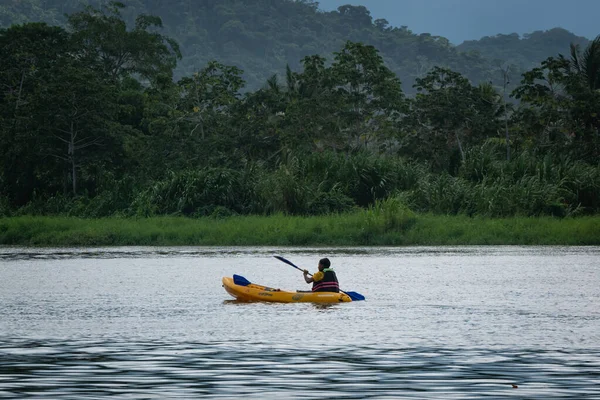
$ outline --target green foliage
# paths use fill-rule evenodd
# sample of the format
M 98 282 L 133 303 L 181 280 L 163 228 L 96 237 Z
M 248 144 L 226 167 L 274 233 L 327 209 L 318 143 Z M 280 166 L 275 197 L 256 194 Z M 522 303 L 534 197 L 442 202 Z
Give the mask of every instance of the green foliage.
M 465 153 L 469 147 L 483 139 L 495 136 L 499 129 L 499 117 L 500 111 L 499 96 L 491 86 L 483 86 L 475 87 L 464 77 L 460 74 L 447 69 L 436 67 L 423 78 L 417 78 L 415 86 L 418 92 L 415 98 L 411 103 L 411 112 L 408 121 L 410 125 L 411 133 L 407 135 L 409 151 L 416 148 L 418 157 L 425 159 L 432 160 L 435 167 L 439 169 L 452 170 L 452 166 L 447 163 L 451 160 L 453 151 L 458 151 L 463 162 L 465 161 Z
M 578 157 L 589 160 L 596 161 L 600 153 L 600 36 L 590 43 L 582 55 L 577 45 L 571 46 L 571 60 L 561 55 L 557 58 L 551 57 L 542 62 L 541 66 L 524 74 L 521 84 L 513 93 L 516 98 L 522 100 L 528 107 L 522 113 L 522 120 L 527 123 L 526 127 L 533 136 L 532 141 L 538 146 L 551 147 L 554 151 L 558 148 L 571 147 Z
M 391 70 L 384 65 L 383 59 L 374 46 L 366 46 L 360 43 L 347 42 L 342 51 L 335 53 L 334 62 L 328 72 L 331 80 L 329 84 L 334 92 L 338 105 L 331 113 L 339 119 L 339 129 L 345 137 L 355 138 L 356 143 L 355 147 L 360 147 L 360 142 L 376 141 L 378 137 L 387 137 L 391 135 L 390 131 L 404 110 L 404 102 L 400 81 Z
M 245 203 L 243 198 L 237 196 L 243 192 L 242 183 L 240 172 L 226 169 L 209 168 L 195 171 L 184 171 L 180 173 L 171 173 L 169 179 L 156 183 L 137 197 L 132 205 L 137 215 L 146 216 L 169 214 L 175 215 L 198 216 L 211 215 L 218 206 L 222 210 L 217 212 L 222 214 L 224 209 L 241 213 L 244 209 Z
M 131 73 L 157 82 L 160 75 L 169 75 L 175 65 L 173 55 L 164 43 L 171 40 L 146 30 L 150 27 L 160 25 L 160 21 L 153 17 L 140 16 L 133 31 L 127 32 L 118 10 L 122 5 L 111 3 L 106 14 L 92 8 L 70 16 L 72 32 L 42 24 L 29 24 L 0 31 L 0 46 L 3 56 L 0 61 L 0 73 L 6 85 L 0 98 L 0 153 L 3 157 L 2 189 L 9 193 L 11 204 L 19 206 L 33 200 L 38 192 L 40 198 L 52 197 L 61 192 L 77 196 L 84 191 L 95 193 L 99 188 L 99 177 L 109 172 L 120 172 L 125 134 L 133 131 L 127 123 L 138 110 L 132 109 L 128 97 L 131 93 Z M 140 122 L 139 114 L 133 119 Z
M 84 57 L 94 60 L 101 60 L 99 67 L 102 72 L 114 82 L 131 74 L 137 74 L 145 79 L 154 80 L 161 75 L 166 75 L 170 78 L 175 67 L 177 58 L 181 58 L 179 47 L 175 41 L 151 30 L 151 28 L 162 28 L 162 21 L 159 17 L 140 14 L 136 17 L 134 26 L 131 32 L 127 30 L 126 22 L 121 18 L 121 11 L 125 6 L 121 3 L 112 1 L 100 10 L 87 6 L 84 11 L 77 12 L 68 16 L 68 24 L 73 33 L 73 38 Z
M 179 82 L 182 114 L 179 120 L 179 125 L 183 125 L 185 131 L 189 131 L 191 135 L 198 134 L 203 141 L 208 136 L 218 136 L 221 122 L 228 121 L 226 117 L 230 112 L 230 108 L 234 106 L 238 101 L 239 90 L 243 87 L 244 83 L 240 76 L 242 71 L 235 67 L 225 66 L 213 60 L 198 73 L 194 73 L 191 78 L 184 78 Z
M 47 160 L 43 163 L 36 162 L 36 159 L 47 159 L 49 155 L 47 149 L 53 139 L 46 128 L 46 116 L 54 117 L 45 113 L 48 106 L 54 103 L 47 104 L 46 87 L 49 82 L 55 82 L 55 74 L 60 74 L 63 66 L 70 66 L 68 54 L 70 48 L 68 35 L 63 29 L 42 24 L 31 24 L 0 31 L 0 80 L 2 87 L 0 94 L 0 157 L 2 169 L 1 187 L 0 192 L 6 193 L 12 205 L 22 205 L 28 202 L 35 190 L 55 190 L 59 187 L 60 175 L 49 173 L 61 167 L 59 160 Z
M 365 227 L 342 240 L 376 243 L 394 238 L 417 223 L 411 210 L 440 214 L 495 217 L 552 215 L 560 218 L 600 212 L 600 156 L 598 77 L 600 38 L 590 43 L 585 50 L 573 45 L 570 59 L 558 55 L 525 74 L 514 95 L 522 101 L 517 109 L 505 105 L 503 95 L 490 83 L 475 85 L 466 76 L 446 66 L 437 53 L 442 48 L 450 58 L 453 51 L 442 39 L 391 28 L 383 21 L 373 21 L 365 7 L 344 6 L 326 16 L 340 23 L 346 39 L 355 39 L 358 25 L 366 35 L 372 29 L 408 43 L 418 39 L 420 52 L 440 62 L 422 69 L 416 78 L 416 96 L 407 99 L 384 51 L 370 44 L 345 39 L 334 52 L 332 63 L 318 53 L 303 58 L 300 70 L 287 66 L 284 78 L 270 74 L 260 89 L 241 93 L 246 84 L 241 68 L 214 60 L 175 83 L 171 78 L 179 47 L 168 37 L 157 33 L 163 21 L 150 15 L 133 16 L 118 2 L 99 9 L 89 7 L 68 17 L 71 30 L 39 24 L 18 25 L 0 31 L 0 77 L 3 83 L 0 99 L 0 215 L 66 215 L 79 217 L 180 215 L 222 221 L 241 215 L 302 216 L 343 214 Z M 230 1 L 201 3 L 198 8 L 219 14 L 220 20 L 206 20 L 206 38 L 214 28 L 222 31 L 214 40 L 231 51 L 241 39 L 245 49 L 271 40 L 257 34 L 245 14 L 255 12 Z M 316 7 L 311 3 L 257 1 L 263 9 L 292 7 L 314 17 Z M 286 243 L 309 243 L 324 230 L 317 224 L 282 239 Z M 194 20 L 194 11 L 185 17 Z

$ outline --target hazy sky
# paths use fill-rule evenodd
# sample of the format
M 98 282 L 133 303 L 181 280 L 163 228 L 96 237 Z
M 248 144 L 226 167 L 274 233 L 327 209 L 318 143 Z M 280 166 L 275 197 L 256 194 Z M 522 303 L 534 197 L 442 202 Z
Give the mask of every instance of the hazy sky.
M 500 33 L 507 34 L 516 32 L 520 34 L 560 27 L 593 40 L 600 32 L 600 0 L 319 0 L 320 8 L 324 10 L 333 10 L 343 4 L 363 5 L 369 9 L 373 18 L 384 18 L 394 26 L 406 25 L 415 33 L 422 33 L 426 32 L 448 38 L 453 44 L 459 44 L 466 40 L 479 39 L 484 36 L 492 36 Z

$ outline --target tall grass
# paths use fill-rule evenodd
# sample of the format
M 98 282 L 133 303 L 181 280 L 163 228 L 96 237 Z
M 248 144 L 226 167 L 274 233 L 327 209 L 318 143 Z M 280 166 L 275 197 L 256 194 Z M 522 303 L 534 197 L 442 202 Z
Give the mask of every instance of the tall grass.
M 593 214 L 600 211 L 600 166 L 594 166 L 562 156 L 548 154 L 539 157 L 526 152 L 518 153 L 509 163 L 505 159 L 504 150 L 488 144 L 470 150 L 457 176 L 446 173 L 433 174 L 423 165 L 393 157 L 381 157 L 371 154 L 316 153 L 305 157 L 287 156 L 272 170 L 260 165 L 252 165 L 244 172 L 215 169 L 180 173 L 146 191 L 133 206 L 137 215 L 210 215 L 216 206 L 240 214 L 320 215 L 346 212 L 355 207 L 367 208 L 379 201 L 398 196 L 414 210 L 442 214 L 495 217 L 548 215 L 562 217 L 580 214 Z
M 414 187 L 404 192 L 403 196 L 411 208 L 423 212 L 432 212 L 438 214 L 460 214 L 493 217 L 526 216 L 552 216 L 563 217 L 584 214 L 594 214 L 600 212 L 600 166 L 594 166 L 578 161 L 573 161 L 566 156 L 547 154 L 542 157 L 537 157 L 525 152 L 518 154 L 509 162 L 503 159 L 504 154 L 493 147 L 482 146 L 470 150 L 458 176 L 452 176 L 446 173 L 421 175 Z
M 93 197 L 68 198 L 60 196 L 40 199 L 18 210 L 13 210 L 0 197 L 0 215 L 63 215 L 95 218 L 115 215 L 144 217 L 155 216 L 226 217 L 236 215 L 270 215 L 279 214 L 293 216 L 325 215 L 369 208 L 387 199 L 398 198 L 411 209 L 421 213 L 493 217 L 530 216 L 548 216 L 565 217 L 600 213 L 600 166 L 572 160 L 567 156 L 553 154 L 537 155 L 524 151 L 515 155 L 510 162 L 505 160 L 505 149 L 491 142 L 469 150 L 457 174 L 433 173 L 427 166 L 400 158 L 360 152 L 355 154 L 328 152 L 300 155 L 288 154 L 275 164 L 249 163 L 240 169 L 220 168 L 206 168 L 167 173 L 164 179 L 140 188 L 128 180 L 111 181 L 104 191 Z
M 411 245 L 600 245 L 600 216 L 558 219 L 549 217 L 535 218 L 516 217 L 500 219 L 460 216 L 437 216 L 430 214 L 415 215 L 394 199 L 385 204 L 379 203 L 367 210 L 361 210 L 345 214 L 309 217 L 277 215 L 265 216 L 234 216 L 220 219 L 210 218 L 195 219 L 182 217 L 126 218 L 83 219 L 68 217 L 35 217 L 27 216 L 0 218 L 0 245 L 38 246 L 174 245 L 234 245 L 313 246 Z

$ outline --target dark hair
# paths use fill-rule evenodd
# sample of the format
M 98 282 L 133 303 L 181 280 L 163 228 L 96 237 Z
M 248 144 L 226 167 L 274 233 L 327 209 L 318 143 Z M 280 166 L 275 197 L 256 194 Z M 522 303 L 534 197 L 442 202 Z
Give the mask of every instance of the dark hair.
M 324 258 L 319 261 L 319 264 L 323 265 L 327 268 L 330 267 L 331 264 L 329 259 L 328 258 Z

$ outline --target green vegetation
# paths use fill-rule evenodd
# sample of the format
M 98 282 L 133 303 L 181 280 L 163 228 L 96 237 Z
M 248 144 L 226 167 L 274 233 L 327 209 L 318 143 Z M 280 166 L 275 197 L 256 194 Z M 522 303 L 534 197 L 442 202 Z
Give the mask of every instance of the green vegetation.
M 425 33 L 415 34 L 407 26 L 393 27 L 384 19 L 373 19 L 365 6 L 344 5 L 332 12 L 322 12 L 314 0 L 204 0 L 200 1 L 180 0 L 129 0 L 123 12 L 123 19 L 132 25 L 139 14 L 155 15 L 161 18 L 164 26 L 162 33 L 174 39 L 180 44 L 183 57 L 174 73 L 178 79 L 193 74 L 213 60 L 242 69 L 244 79 L 251 90 L 259 89 L 269 77 L 275 74 L 283 75 L 287 64 L 294 70 L 302 69 L 302 58 L 316 54 L 328 55 L 342 48 L 348 40 L 371 45 L 379 49 L 387 65 L 405 85 L 404 92 L 413 93 L 412 86 L 416 78 L 422 77 L 435 66 L 448 68 L 458 72 L 476 84 L 491 81 L 498 87 L 502 87 L 502 75 L 499 69 L 503 64 L 510 65 L 515 88 L 520 74 L 538 65 L 541 61 L 562 51 L 572 42 L 586 47 L 588 40 L 559 28 L 543 32 L 534 32 L 521 38 L 516 34 L 485 37 L 478 41 L 469 41 L 455 47 L 446 38 Z M 65 15 L 82 11 L 87 4 L 99 8 L 107 4 L 107 0 L 20 0 L 4 2 L 0 7 L 0 29 L 28 22 L 45 22 L 51 25 L 68 26 Z
M 597 232 L 590 227 L 600 209 L 600 36 L 583 48 L 573 43 L 569 57 L 554 55 L 523 74 L 521 82 L 512 93 L 516 103 L 506 102 L 506 92 L 489 83 L 480 83 L 452 69 L 443 60 L 414 75 L 414 95 L 406 95 L 402 79 L 375 46 L 345 39 L 328 60 L 317 53 L 302 58 L 300 69 L 288 67 L 283 77 L 271 75 L 259 89 L 243 91 L 246 83 L 239 67 L 212 60 L 174 82 L 174 71 L 185 47 L 162 32 L 163 20 L 150 14 L 133 17 L 121 3 L 110 3 L 99 10 L 90 7 L 67 16 L 66 28 L 33 22 L 0 30 L 0 216 L 9 217 L 2 233 L 5 243 L 55 244 L 91 240 L 99 244 L 187 243 L 210 244 L 319 244 L 426 244 L 430 238 L 445 243 L 596 243 Z M 365 8 L 346 6 L 334 13 L 316 13 L 314 2 L 257 1 L 258 6 L 273 7 L 271 17 L 287 7 L 310 11 L 298 14 L 318 25 L 322 18 L 341 18 L 347 28 L 338 38 L 353 39 L 357 28 L 381 34 L 379 45 L 384 49 L 388 35 L 419 45 L 414 54 L 437 54 L 441 40 L 419 36 L 372 21 Z M 240 24 L 220 25 L 219 48 L 244 38 L 248 50 L 265 38 L 240 33 Z M 256 12 L 235 1 L 201 2 L 207 16 L 229 9 L 230 19 Z M 546 230 L 532 229 L 529 217 L 537 217 Z M 199 220 L 155 218 L 143 222 L 140 217 L 193 217 Z M 169 221 L 179 221 L 187 230 L 171 230 Z M 464 57 L 451 48 L 447 57 Z M 69 228 L 76 220 L 84 231 Z M 46 219 L 26 216 L 72 217 Z M 128 221 L 121 229 L 110 225 Z M 509 236 L 505 226 L 517 230 Z M 545 217 L 564 218 L 564 222 Z
M 409 212 L 394 213 L 369 209 L 346 214 L 306 217 L 294 217 L 281 215 L 265 216 L 239 216 L 220 219 L 212 218 L 194 219 L 179 217 L 79 219 L 63 217 L 24 217 L 0 218 L 0 243 L 13 245 L 42 246 L 177 245 L 215 245 L 324 246 L 399 245 L 600 245 L 600 216 L 561 220 L 549 217 L 533 218 L 516 217 L 503 219 L 471 218 L 464 216 L 435 216 L 430 214 L 416 215 Z M 394 219 L 386 218 L 393 214 Z
M 221 217 L 252 214 L 320 215 L 353 211 L 359 207 L 366 208 L 380 201 L 393 200 L 414 211 L 423 213 L 476 215 L 499 218 L 516 215 L 569 217 L 597 213 L 600 202 L 600 169 L 580 161 L 573 161 L 567 157 L 554 157 L 550 154 L 540 160 L 525 152 L 517 155 L 509 162 L 502 159 L 503 153 L 493 146 L 471 148 L 455 176 L 446 172 L 433 173 L 423 164 L 389 156 L 378 156 L 361 153 L 350 155 L 329 152 L 312 154 L 301 158 L 290 156 L 270 169 L 258 162 L 241 170 L 213 167 L 169 173 L 164 179 L 156 181 L 143 190 L 135 191 L 135 183 L 130 179 L 108 182 L 114 186 L 93 197 L 61 195 L 35 200 L 13 211 L 5 200 L 4 209 L 0 203 L 0 215 L 64 215 L 96 218 L 111 215 L 145 217 L 164 215 L 198 217 Z M 131 189 L 125 185 L 131 181 Z

